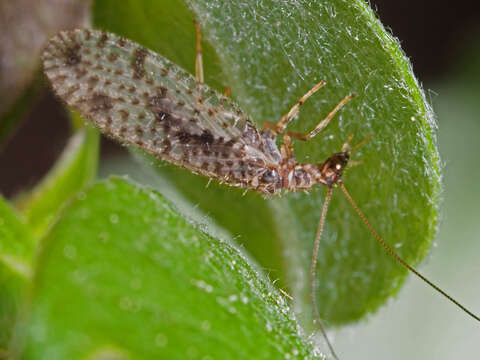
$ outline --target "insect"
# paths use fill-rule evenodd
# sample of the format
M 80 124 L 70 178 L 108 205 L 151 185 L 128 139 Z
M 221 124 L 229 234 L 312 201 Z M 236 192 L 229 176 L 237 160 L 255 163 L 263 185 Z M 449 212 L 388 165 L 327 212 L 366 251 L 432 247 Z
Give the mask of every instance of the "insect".
M 322 80 L 310 90 L 276 123 L 266 122 L 261 130 L 255 127 L 250 119 L 228 96 L 219 94 L 203 83 L 202 47 L 199 26 L 195 22 L 197 38 L 195 77 L 163 57 L 131 41 L 110 33 L 86 29 L 60 32 L 49 41 L 43 53 L 44 70 L 55 91 L 64 101 L 96 124 L 102 132 L 121 142 L 138 146 L 148 153 L 196 173 L 224 183 L 270 195 L 286 191 L 308 190 L 317 183 L 326 186 L 327 192 L 315 238 L 310 271 L 310 294 L 316 320 L 334 358 L 338 358 L 324 330 L 317 307 L 315 293 L 315 283 L 317 255 L 329 204 L 334 187 L 339 187 L 372 235 L 398 263 L 405 267 L 472 317 L 480 321 L 478 317 L 418 272 L 398 256 L 375 231 L 347 190 L 342 180 L 342 174 L 349 164 L 350 154 L 363 144 L 368 138 L 354 146 L 350 146 L 351 138 L 347 139 L 339 152 L 334 154 L 321 163 L 298 163 L 295 158 L 292 143 L 293 139 L 308 141 L 325 128 L 340 109 L 354 98 L 354 94 L 346 96 L 311 132 L 304 134 L 285 130 L 289 123 L 295 118 L 304 102 L 327 83 Z M 275 140 L 282 135 L 282 145 L 278 147 Z

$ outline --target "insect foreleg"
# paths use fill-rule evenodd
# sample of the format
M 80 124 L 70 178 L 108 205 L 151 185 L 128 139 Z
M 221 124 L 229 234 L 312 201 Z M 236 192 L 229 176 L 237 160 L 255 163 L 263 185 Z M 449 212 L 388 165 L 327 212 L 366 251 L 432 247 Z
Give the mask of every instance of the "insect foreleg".
M 226 86 L 225 90 L 224 91 L 224 96 L 229 97 L 230 97 L 231 93 L 231 89 L 230 86 Z
M 293 146 L 291 140 L 291 138 L 287 132 L 283 137 L 282 140 L 281 152 L 283 160 L 284 159 L 290 159 L 294 157 Z
M 302 104 L 312 95 L 318 90 L 326 84 L 326 80 L 323 80 L 317 84 L 304 95 L 300 99 L 289 111 L 289 112 L 282 117 L 278 123 L 265 122 L 263 126 L 263 130 L 269 129 L 274 135 L 278 135 L 282 133 L 285 129 L 291 120 L 297 115 Z
M 304 141 L 308 141 L 316 135 L 327 126 L 336 113 L 347 103 L 357 95 L 355 94 L 350 94 L 341 101 L 315 128 L 309 133 L 305 134 L 289 131 L 287 133 L 290 137 Z

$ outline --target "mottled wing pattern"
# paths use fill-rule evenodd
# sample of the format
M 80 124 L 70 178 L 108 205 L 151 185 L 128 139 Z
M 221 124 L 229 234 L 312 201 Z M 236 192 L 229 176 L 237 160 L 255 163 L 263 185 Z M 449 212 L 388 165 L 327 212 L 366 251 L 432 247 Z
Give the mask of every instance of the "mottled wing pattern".
M 147 152 L 189 170 L 236 185 L 245 186 L 245 179 L 260 175 L 267 168 L 276 168 L 281 160 L 277 148 L 264 141 L 258 131 L 241 109 L 228 98 L 202 84 L 197 84 L 193 76 L 168 60 L 136 43 L 109 33 L 86 29 L 60 32 L 49 41 L 43 54 L 44 70 L 58 95 L 71 106 L 93 122 L 105 133 L 123 142 L 139 146 Z

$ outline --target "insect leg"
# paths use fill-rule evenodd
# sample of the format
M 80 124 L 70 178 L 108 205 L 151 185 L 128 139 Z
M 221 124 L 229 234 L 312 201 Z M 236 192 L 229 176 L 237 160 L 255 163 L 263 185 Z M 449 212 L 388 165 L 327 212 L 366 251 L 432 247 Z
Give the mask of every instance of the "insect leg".
M 198 83 L 204 83 L 203 59 L 203 50 L 201 44 L 201 33 L 198 22 L 195 19 L 194 22 L 196 33 L 196 48 L 195 71 L 195 78 Z M 227 97 L 229 97 L 231 93 L 231 89 L 228 85 L 225 89 L 224 94 Z
M 224 96 L 229 97 L 230 97 L 231 93 L 231 89 L 230 86 L 226 86 L 225 90 L 224 91 Z
M 326 117 L 326 118 L 321 121 L 311 132 L 306 134 L 289 131 L 287 133 L 291 138 L 300 139 L 298 140 L 308 141 L 312 138 L 328 125 L 328 124 L 336 113 L 347 103 L 357 95 L 355 94 L 350 94 L 343 99 Z M 347 142 L 348 144 L 348 139 Z
M 200 83 L 204 83 L 203 61 L 202 53 L 201 38 L 201 32 L 197 21 L 195 19 L 194 22 L 196 33 L 196 49 L 195 70 L 195 77 L 197 82 Z
M 289 112 L 282 117 L 278 123 L 265 122 L 263 126 L 263 130 L 269 129 L 274 135 L 278 135 L 282 133 L 285 129 L 290 121 L 297 115 L 302 104 L 312 95 L 318 90 L 326 84 L 326 80 L 323 80 L 317 84 L 304 95 L 300 99 L 290 110 Z
M 344 172 L 345 174 L 345 170 L 347 170 L 353 167 L 359 166 L 364 164 L 364 161 L 362 160 L 354 161 L 356 160 L 349 160 L 348 164 L 345 169 Z
M 360 142 L 352 147 L 350 144 L 351 140 L 353 139 L 353 135 L 350 135 L 347 139 L 343 145 L 341 149 L 341 152 L 346 152 L 350 153 L 356 150 L 362 146 L 367 142 L 368 142 L 373 135 L 371 133 L 370 135 Z M 350 169 L 353 167 L 363 164 L 363 162 L 361 159 L 360 161 L 350 160 L 348 164 L 344 170 L 344 174 Z
M 341 152 L 346 152 L 350 153 L 357 149 L 367 142 L 371 137 L 372 135 L 367 136 L 366 138 L 359 143 L 352 147 L 350 144 L 351 140 L 353 139 L 353 135 L 350 135 L 347 139 L 343 145 L 341 149 Z M 363 164 L 363 160 L 357 161 L 353 160 L 349 160 L 348 164 L 347 165 L 344 170 L 343 174 L 344 174 L 353 167 Z
M 287 159 L 293 158 L 294 157 L 293 146 L 291 139 L 291 137 L 287 134 L 286 133 L 283 137 L 282 141 L 282 145 L 280 150 L 282 155 L 282 158 Z
M 351 147 L 350 143 L 353 138 L 353 135 L 350 135 L 346 140 L 344 144 L 342 145 L 341 152 L 344 152 L 350 149 Z

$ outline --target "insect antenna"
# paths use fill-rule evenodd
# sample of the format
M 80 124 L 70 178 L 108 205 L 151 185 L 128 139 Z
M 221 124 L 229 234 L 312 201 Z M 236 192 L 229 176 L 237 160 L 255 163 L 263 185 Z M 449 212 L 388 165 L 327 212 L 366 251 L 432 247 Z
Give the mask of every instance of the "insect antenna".
M 334 350 L 332 345 L 329 340 L 319 314 L 317 305 L 315 287 L 317 257 L 321 238 L 327 213 L 328 208 L 332 195 L 332 187 L 329 185 L 323 206 L 322 211 L 315 238 L 313 251 L 312 256 L 310 272 L 310 291 L 311 301 L 317 323 L 320 330 L 325 340 L 334 359 L 339 360 Z
M 449 295 L 444 291 L 421 274 L 411 266 L 403 260 L 400 256 L 396 254 L 390 246 L 378 235 L 356 203 L 350 195 L 343 183 L 340 183 L 339 185 L 344 194 L 355 210 L 367 228 L 374 237 L 395 260 L 414 274 L 434 289 L 445 297 L 450 301 L 456 305 L 466 313 L 478 321 L 480 321 L 480 318 L 465 307 Z

